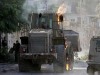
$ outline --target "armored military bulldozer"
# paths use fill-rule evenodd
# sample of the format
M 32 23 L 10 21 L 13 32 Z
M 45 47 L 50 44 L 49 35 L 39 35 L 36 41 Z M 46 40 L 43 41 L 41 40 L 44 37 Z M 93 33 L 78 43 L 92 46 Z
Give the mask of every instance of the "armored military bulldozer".
M 20 53 L 19 58 L 19 64 L 18 62 L 19 67 L 19 71 L 20 71 L 24 72 L 23 71 L 27 72 L 25 71 L 30 71 L 34 72 L 41 71 L 41 65 L 44 64 L 51 64 L 49 65 L 53 64 L 54 73 L 55 72 L 64 72 L 66 69 L 66 52 L 68 48 L 67 47 L 68 44 L 65 45 L 65 41 L 67 44 L 67 40 L 66 42 L 65 38 L 64 34 L 65 35 L 64 31 L 62 27 L 62 15 L 61 18 L 61 24 L 58 24 L 58 16 L 59 18 L 61 17 L 56 15 L 58 14 L 50 13 L 39 14 L 37 13 L 32 13 L 31 16 L 32 21 L 31 22 L 31 29 L 28 33 L 28 36 L 24 36 L 20 37 L 21 41 Z M 70 46 L 71 48 L 71 45 Z

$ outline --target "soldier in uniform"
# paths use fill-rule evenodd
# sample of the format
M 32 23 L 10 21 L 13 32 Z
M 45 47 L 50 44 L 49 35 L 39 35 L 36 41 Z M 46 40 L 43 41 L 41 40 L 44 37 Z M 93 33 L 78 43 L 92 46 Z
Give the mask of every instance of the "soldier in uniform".
M 15 46 L 15 62 L 18 62 L 19 52 L 20 46 L 20 44 L 17 39 Z

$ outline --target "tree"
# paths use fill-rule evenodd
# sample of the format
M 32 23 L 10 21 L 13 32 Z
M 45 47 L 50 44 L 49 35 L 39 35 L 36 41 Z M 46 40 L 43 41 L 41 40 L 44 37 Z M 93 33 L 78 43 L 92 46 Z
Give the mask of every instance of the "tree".
M 4 33 L 10 33 L 15 31 L 19 29 L 18 23 L 21 23 L 22 21 L 21 16 L 20 18 L 22 11 L 21 9 L 24 1 L 25 0 L 0 0 L 0 56 L 2 59 L 1 60 L 5 61 L 8 57 L 8 52 L 6 48 L 6 47 L 1 48 L 1 34 Z
M 18 22 L 21 22 L 21 18 L 20 17 L 21 13 L 22 9 L 21 11 L 22 3 L 25 1 L 23 0 L 8 0 L 10 1 L 6 0 L 1 0 L 0 3 L 0 7 L 1 5 L 0 10 L 0 32 L 6 32 L 7 33 L 15 31 L 18 29 Z
M 2 32 L 6 33 L 10 33 L 14 31 L 18 30 L 18 22 L 22 22 L 21 17 L 20 16 L 22 11 L 21 8 L 23 4 L 24 0 L 0 0 L 0 48 L 1 46 L 1 33 L 4 33 Z

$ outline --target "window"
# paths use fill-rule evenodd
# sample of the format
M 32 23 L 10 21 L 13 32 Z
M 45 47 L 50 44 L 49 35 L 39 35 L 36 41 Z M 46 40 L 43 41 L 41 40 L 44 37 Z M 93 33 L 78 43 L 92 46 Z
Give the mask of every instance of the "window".
M 43 18 L 42 17 L 41 22 L 45 22 L 45 18 Z
M 100 40 L 97 40 L 96 43 L 96 48 L 97 52 L 100 52 Z
M 50 19 L 50 28 L 52 28 L 52 19 Z
M 75 19 L 71 19 L 71 22 L 75 22 Z
M 100 47 L 100 40 L 97 40 L 96 44 L 99 49 Z

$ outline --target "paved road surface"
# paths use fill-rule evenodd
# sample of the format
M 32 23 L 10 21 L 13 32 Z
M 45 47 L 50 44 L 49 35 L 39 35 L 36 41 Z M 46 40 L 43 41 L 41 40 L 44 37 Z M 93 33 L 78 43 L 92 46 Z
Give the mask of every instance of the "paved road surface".
M 0 75 L 88 75 L 86 72 L 87 64 L 83 61 L 75 61 L 74 67 L 73 71 L 66 71 L 63 73 L 54 73 L 52 72 L 53 70 L 52 66 L 46 65 L 42 65 L 42 72 L 40 73 L 24 73 L 18 72 L 18 65 L 16 64 L 0 64 Z M 99 75 L 97 73 L 94 75 Z

